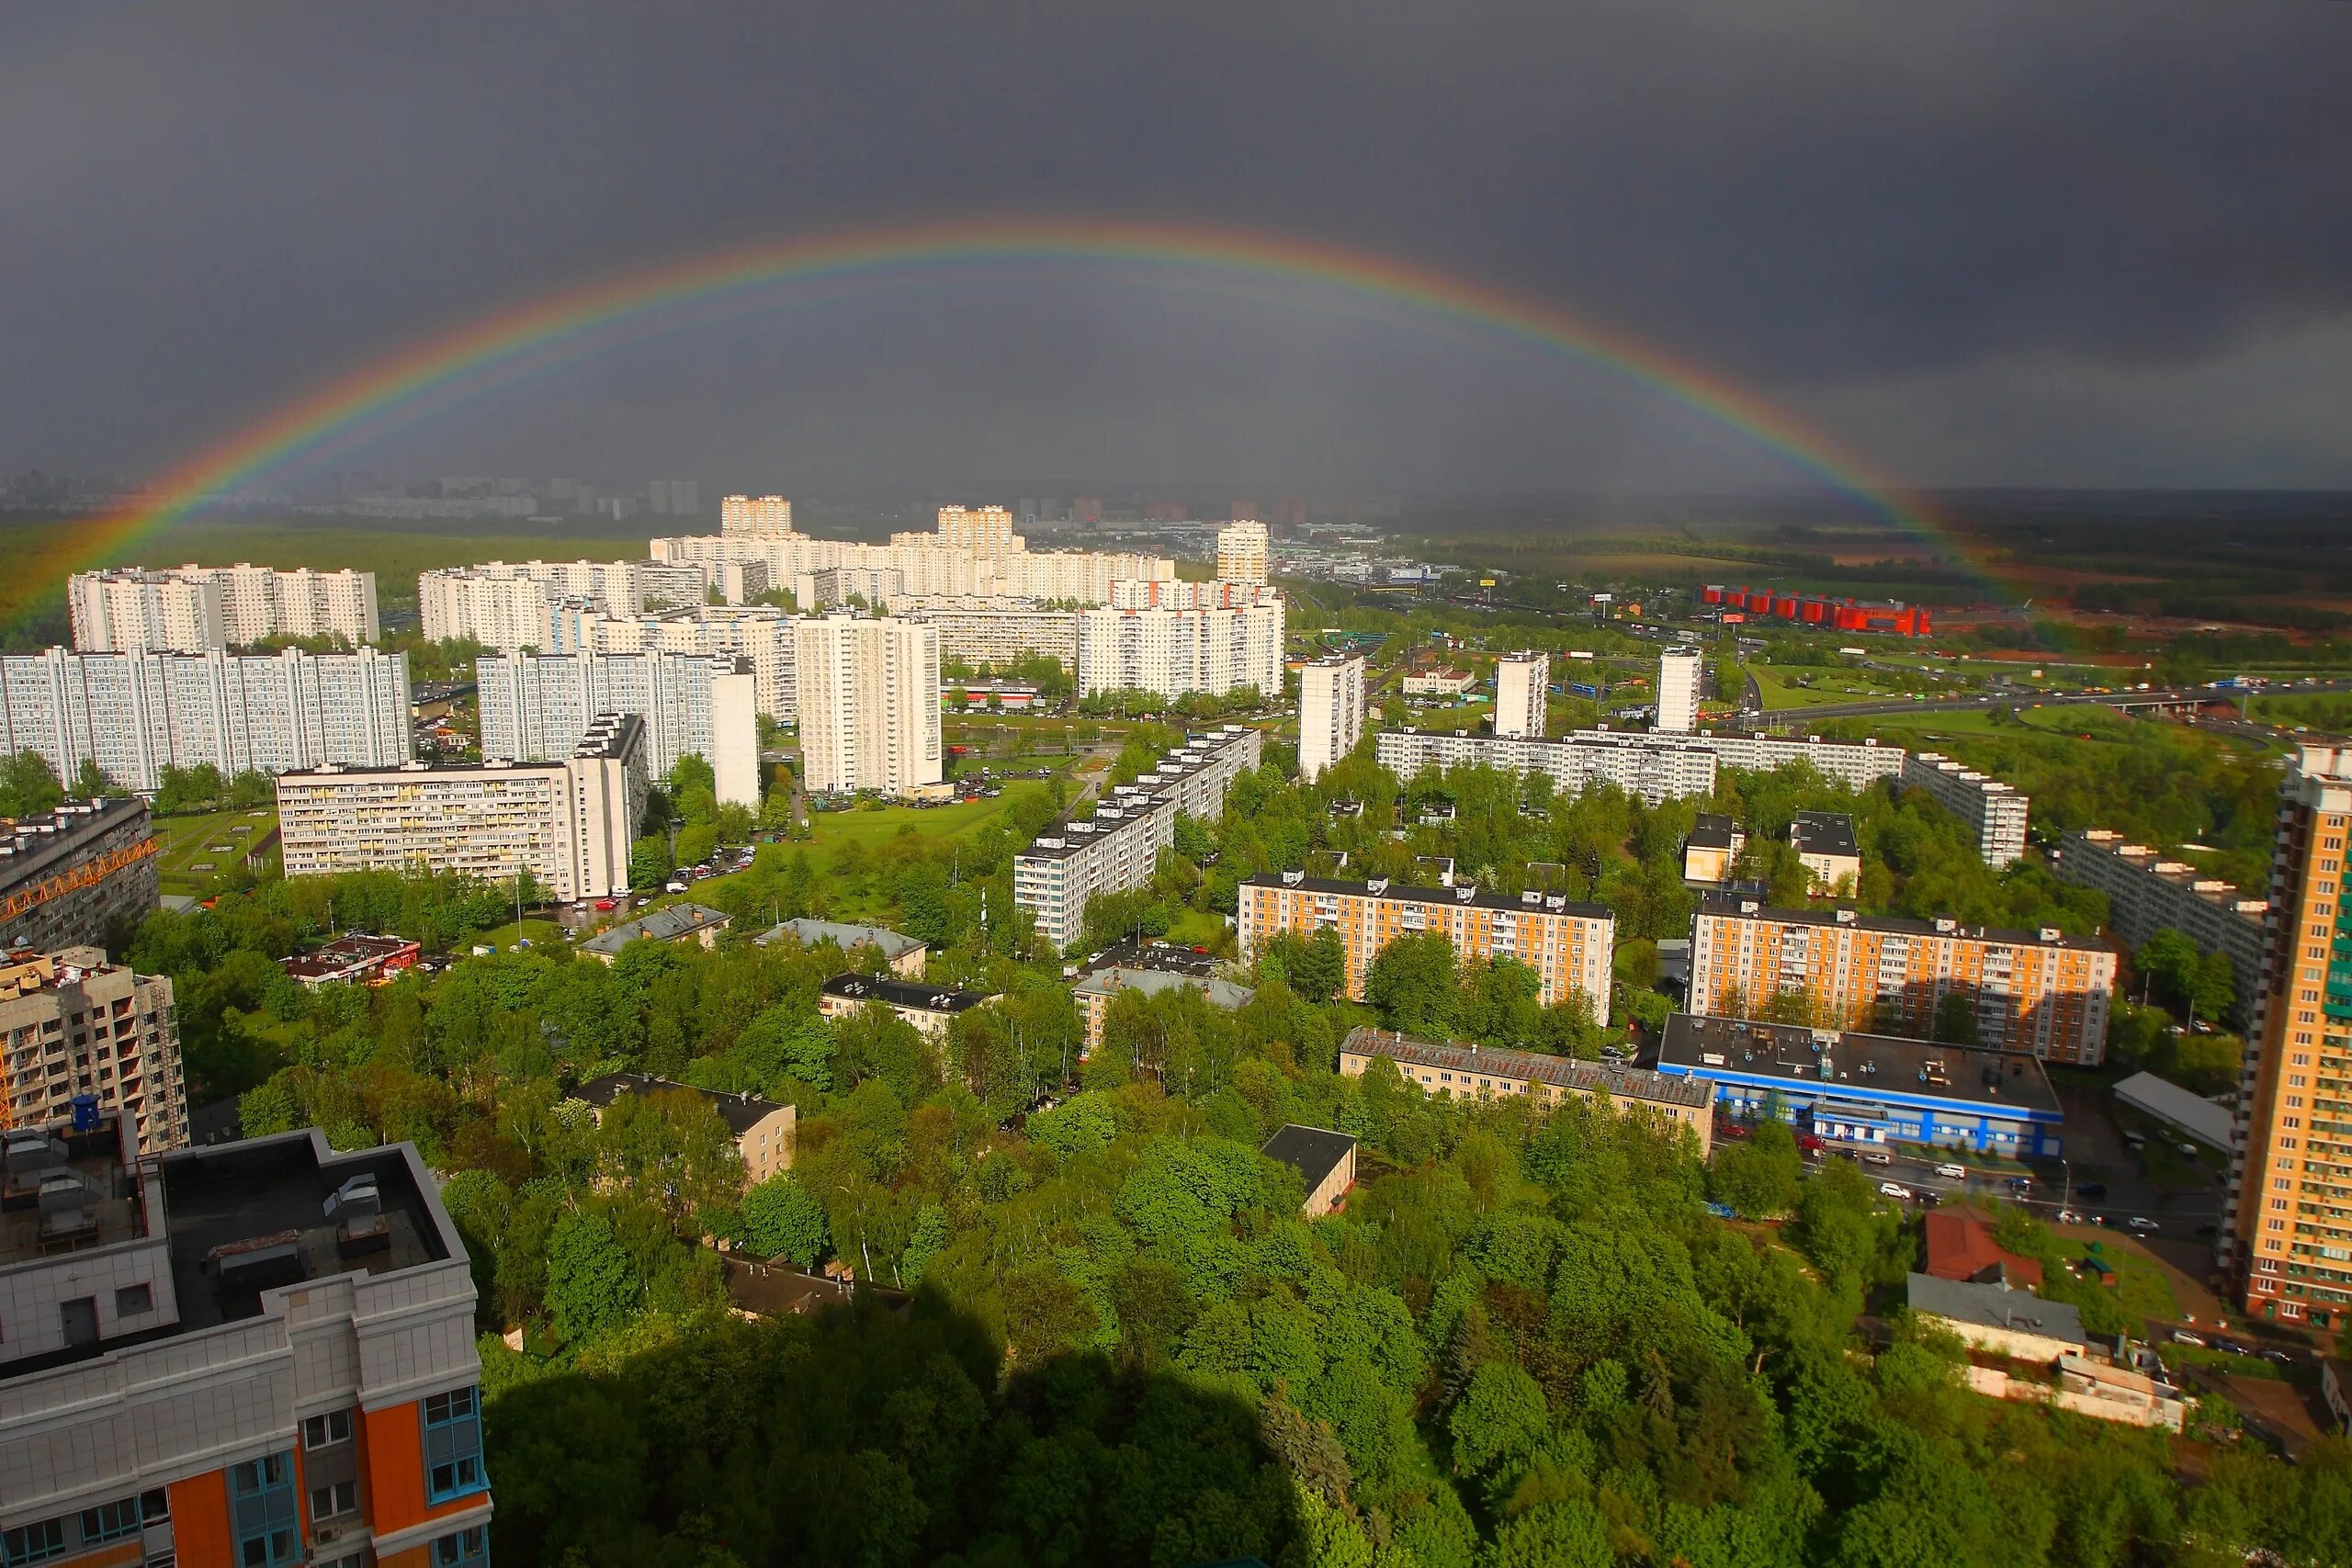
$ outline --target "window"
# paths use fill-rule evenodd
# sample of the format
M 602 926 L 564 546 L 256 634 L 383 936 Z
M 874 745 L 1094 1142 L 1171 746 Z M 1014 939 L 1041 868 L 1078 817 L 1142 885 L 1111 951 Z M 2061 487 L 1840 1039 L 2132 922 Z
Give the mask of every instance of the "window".
M 9 1568 L 40 1562 L 63 1555 L 65 1549 L 64 1518 L 59 1517 L 6 1530 L 0 1537 L 0 1560 Z
M 84 1545 L 87 1546 L 115 1540 L 137 1532 L 142 1524 L 140 1502 L 137 1497 L 129 1497 L 82 1511 L 80 1521 Z
M 152 1285 L 143 1282 L 132 1286 L 119 1288 L 115 1293 L 116 1311 L 118 1317 L 135 1315 L 151 1312 L 153 1305 Z
M 481 1442 L 476 1390 L 469 1387 L 429 1396 L 422 1402 L 427 1501 L 435 1504 L 486 1488 L 488 1483 L 481 1461 Z
M 313 1523 L 321 1522 L 356 1512 L 358 1506 L 356 1481 L 344 1481 L 313 1488 L 311 1494 L 311 1511 Z
M 299 1562 L 301 1551 L 290 1453 L 279 1453 L 236 1464 L 229 1472 L 232 1532 L 237 1543 L 236 1568 L 277 1568 Z
M 431 1561 L 435 1568 L 460 1568 L 464 1565 L 488 1562 L 486 1528 L 478 1526 L 438 1538 L 433 1543 Z
M 172 1518 L 167 1491 L 160 1488 L 141 1494 L 140 1502 L 142 1523 L 150 1525 L 167 1522 Z
M 305 1450 L 315 1450 L 349 1440 L 352 1434 L 351 1418 L 349 1410 L 337 1410 L 306 1418 L 303 1424 L 303 1440 Z

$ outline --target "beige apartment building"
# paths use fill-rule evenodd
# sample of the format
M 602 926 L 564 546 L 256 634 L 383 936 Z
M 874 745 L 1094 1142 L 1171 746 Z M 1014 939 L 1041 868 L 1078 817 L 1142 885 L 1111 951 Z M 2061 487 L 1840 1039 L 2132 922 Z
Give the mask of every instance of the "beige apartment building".
M 126 1114 L 139 1153 L 150 1156 L 187 1143 L 187 1106 L 172 982 L 167 976 L 141 975 L 114 963 L 97 947 L 70 947 L 51 953 L 19 952 L 0 959 L 0 1129 L 41 1126 L 72 1119 L 77 1096 L 93 1096 L 99 1112 Z
M 1298 760 L 1301 775 L 1309 782 L 1354 750 L 1362 739 L 1365 712 L 1366 660 L 1361 656 L 1333 656 L 1307 661 L 1301 669 Z
M 760 538 L 792 538 L 797 536 L 794 529 L 791 502 L 787 499 L 775 495 L 758 497 L 738 494 L 721 498 L 721 535 Z
M 1857 915 L 1852 909 L 1800 910 L 1766 908 L 1757 899 L 1709 895 L 1693 919 L 1690 1010 L 1713 1016 L 1758 1017 L 1778 999 L 1798 995 L 1815 1025 L 1927 1039 L 1933 1035 L 1939 1008 L 1951 995 L 1965 998 L 1973 1008 L 1978 1044 L 2029 1053 L 2046 1060 L 2094 1066 L 2103 1059 L 2109 1001 L 2116 976 L 2117 953 L 2105 940 L 2071 937 L 2052 927 L 2029 931 L 1962 926 L 1948 918 L 1930 921 Z
M 1532 891 L 1515 895 L 1483 893 L 1474 886 L 1423 888 L 1395 886 L 1385 879 L 1354 882 L 1308 878 L 1298 871 L 1247 877 L 1239 886 L 1238 942 L 1243 953 L 1253 959 L 1273 935 L 1287 933 L 1306 939 L 1324 927 L 1338 931 L 1346 955 L 1346 995 L 1361 1000 L 1371 965 L 1388 942 L 1404 934 L 1438 934 L 1449 939 L 1458 961 L 1512 958 L 1536 972 L 1541 983 L 1538 1000 L 1548 1007 L 1582 993 L 1600 1021 L 1608 1018 L 1615 919 L 1607 908 Z
M 1430 1094 L 1446 1093 L 1460 1100 L 1517 1095 L 1554 1106 L 1572 1097 L 1606 1103 L 1620 1111 L 1647 1116 L 1660 1125 L 1688 1127 L 1696 1138 L 1702 1161 L 1712 1149 L 1713 1087 L 1705 1081 L 1632 1067 L 1461 1043 L 1431 1042 L 1363 1025 L 1351 1031 L 1341 1044 L 1338 1069 L 1342 1076 L 1360 1077 L 1375 1059 L 1394 1061 L 1401 1074 Z
M 1237 519 L 1219 531 L 1216 542 L 1217 578 L 1223 581 L 1261 583 L 1269 581 L 1269 538 L 1265 525 L 1256 520 Z
M 901 797 L 944 778 L 940 705 L 940 644 L 938 628 L 921 622 L 890 617 L 866 618 L 843 614 L 797 622 L 795 659 L 804 787 L 815 793 L 873 791 Z
M 190 565 L 156 570 L 130 568 L 74 574 L 69 581 L 68 604 L 74 649 L 85 651 L 205 651 L 230 646 L 248 646 L 274 637 L 338 636 L 355 647 L 376 642 L 380 633 L 374 573 L 356 570 L 322 571 L 306 568 L 285 570 L 243 563 L 220 569 Z

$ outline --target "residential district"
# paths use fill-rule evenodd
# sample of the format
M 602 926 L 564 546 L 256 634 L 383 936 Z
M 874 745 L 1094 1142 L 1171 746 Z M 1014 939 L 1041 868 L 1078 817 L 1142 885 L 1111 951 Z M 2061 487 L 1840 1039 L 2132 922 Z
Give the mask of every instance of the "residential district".
M 1600 1496 L 1659 1562 L 1801 1561 L 1821 1493 L 1886 1423 L 1943 1423 L 1936 1399 L 2031 1407 L 2004 1442 L 2055 1453 L 2106 1427 L 2304 1461 L 2352 1417 L 2352 917 L 2342 902 L 2352 750 L 2302 739 L 2255 785 L 2256 894 L 2104 821 L 2036 825 L 2027 784 L 1887 733 L 1796 734 L 1750 688 L 1933 635 L 1928 612 L 1715 588 L 1646 615 L 1603 592 L 1576 617 L 1508 621 L 1418 567 L 1320 570 L 1247 517 L 1180 537 L 1189 552 L 1030 548 L 1035 505 L 939 508 L 935 528 L 867 544 L 801 533 L 782 497 L 725 497 L 718 532 L 655 537 L 640 559 L 490 562 L 425 571 L 395 615 L 370 571 L 184 566 L 87 571 L 69 585 L 71 646 L 0 657 L 8 819 L 0 840 L 0 1562 L 283 1566 L 658 1559 L 651 1538 L 593 1537 L 646 1488 L 759 1489 L 725 1424 L 761 1426 L 769 1452 L 841 1450 L 758 1506 L 695 1506 L 707 1561 L 917 1560 L 928 1509 L 974 1494 L 914 1450 L 934 1425 L 1046 1422 L 1065 1352 L 1194 1378 L 1163 1418 L 1204 1438 L 1147 1556 L 1175 1564 L 1365 1530 L 1399 1562 L 1465 1562 L 1479 1524 L 1416 1480 L 1430 1440 L 1482 1518 L 1518 1487 Z M 1014 1441 L 995 1561 L 1056 1561 L 1052 1469 Z M 1806 1457 L 1742 1469 L 1778 1446 L 1749 1403 L 1803 1370 L 1848 1416 L 1804 1414 Z M 970 1310 L 1031 1390 L 1008 1405 L 927 1312 Z M 1683 1454 L 1673 1500 L 1623 1490 L 1607 1443 Z M 783 1323 L 803 1351 L 741 1366 L 728 1325 Z M 1251 1478 L 1261 1440 L 1310 1481 L 1275 1507 Z M 1754 1504 L 1754 1555 L 1726 1554 L 1696 1521 Z M 869 1398 L 902 1427 L 888 1443 L 821 1432 Z M 820 1521 L 840 1509 L 899 1519 L 893 1541 Z M 695 494 L 661 482 L 652 511 L 691 517 Z

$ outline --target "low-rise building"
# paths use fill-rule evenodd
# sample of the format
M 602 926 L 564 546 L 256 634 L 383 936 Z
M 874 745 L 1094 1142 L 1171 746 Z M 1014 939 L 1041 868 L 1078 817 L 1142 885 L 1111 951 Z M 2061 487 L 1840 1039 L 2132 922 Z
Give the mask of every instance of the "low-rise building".
M 2250 1027 L 2260 992 L 2267 897 L 2250 897 L 2227 881 L 2207 876 L 2187 863 L 2165 859 L 2155 849 L 2129 841 L 2114 830 L 2096 828 L 2067 835 L 2052 861 L 2052 873 L 2061 881 L 2108 894 L 2112 929 L 2136 950 L 2165 928 L 2179 931 L 2204 952 L 2222 952 L 2230 962 L 2236 987 L 2229 1019 L 2241 1029 Z
M 2007 1284 L 2013 1288 L 2040 1290 L 2044 1280 L 2041 1262 L 2009 1252 L 1996 1242 L 1991 1224 L 1974 1213 L 1956 1209 L 1936 1209 L 1927 1213 L 1922 1221 L 1926 1256 L 1924 1273 L 1940 1280 Z
M 398 936 L 349 932 L 308 953 L 281 959 L 281 965 L 288 976 L 310 988 L 331 982 L 386 984 L 418 962 L 422 949 L 417 942 Z
M 1776 1101 L 1783 1117 L 1815 1137 L 1858 1147 L 1883 1148 L 1899 1144 L 1965 1148 L 2018 1158 L 2056 1158 L 2062 1151 L 2064 1111 L 2041 1062 L 2033 1055 L 1858 1032 L 1674 1014 L 1663 1032 L 1656 1070 L 1668 1076 L 1705 1081 L 1725 1115 L 1744 1121 L 1761 1117 Z
M 847 955 L 861 948 L 871 948 L 879 953 L 889 969 L 902 978 L 918 979 L 923 973 L 928 945 L 919 939 L 878 926 L 839 922 L 806 918 L 783 920 L 755 940 L 763 944 L 788 937 L 804 948 L 813 948 L 831 941 Z
M 1406 696 L 1436 696 L 1457 697 L 1470 691 L 1478 682 L 1472 671 L 1452 668 L 1432 668 L 1408 671 L 1402 677 L 1401 689 Z
M 2151 1073 L 2140 1072 L 2117 1083 L 2112 1091 L 2115 1100 L 2145 1114 L 2224 1154 L 2232 1150 L 2233 1111 L 2213 1100 Z
M 1661 1126 L 1689 1128 L 1703 1160 L 1711 1151 L 1713 1130 L 1710 1097 L 1702 1086 L 1645 1069 L 1462 1043 L 1440 1043 L 1362 1025 L 1351 1032 L 1340 1046 L 1339 1070 L 1342 1076 L 1358 1077 L 1375 1060 L 1389 1059 L 1407 1078 L 1432 1094 L 1442 1092 L 1462 1100 L 1513 1095 L 1532 1097 L 1540 1104 L 1555 1105 L 1573 1097 L 1642 1114 Z
M 153 834 L 147 803 L 135 797 L 66 804 L 49 813 L 0 823 L 0 954 L 19 946 L 38 950 L 105 945 L 110 935 L 142 919 L 158 906 L 157 838 Z
M 1814 891 L 1820 896 L 1850 896 L 1859 882 L 1861 865 L 1853 817 L 1848 814 L 1815 811 L 1798 811 L 1791 823 L 1790 842 L 1809 875 Z
M 6 1142 L 10 1199 L 0 1220 L 0 1523 L 10 1563 L 267 1565 L 368 1562 L 392 1568 L 487 1563 L 492 1500 L 481 1432 L 473 1280 L 462 1242 L 413 1145 L 334 1153 L 316 1129 L 141 1158 L 127 1124 L 109 1118 L 95 1125 L 21 1129 Z M 37 1186 L 40 1201 L 18 1205 L 16 1193 Z
M 1906 786 L 1920 788 L 1939 804 L 1968 825 L 1977 837 L 1981 855 L 1989 865 L 2004 866 L 2023 856 L 2030 798 L 2006 784 L 1932 751 L 1913 754 L 1903 766 L 1902 780 Z
M 126 1114 L 137 1153 L 151 1156 L 188 1142 L 187 1091 L 171 979 L 112 963 L 99 947 L 69 947 L 51 953 L 16 952 L 0 958 L 0 1128 L 44 1126 L 81 1113 Z
M 992 999 L 992 994 L 925 985 L 855 974 L 842 974 L 824 981 L 819 999 L 820 1014 L 829 1019 L 846 1017 L 869 1005 L 881 1004 L 930 1037 L 944 1036 L 957 1017 Z
M 1746 834 L 1730 816 L 1713 813 L 1698 813 L 1684 846 L 1683 879 L 1687 882 L 1717 886 L 1730 879 L 1734 863 L 1746 846 Z
M 1198 992 L 1210 1005 L 1231 1010 L 1245 1005 L 1255 996 L 1252 989 L 1216 976 L 1112 964 L 1091 970 L 1080 977 L 1071 988 L 1085 1022 L 1085 1050 L 1090 1053 L 1101 1044 L 1104 1021 L 1112 1001 L 1120 992 L 1131 990 L 1148 996 L 1186 989 Z
M 687 902 L 655 909 L 637 919 L 616 924 L 579 944 L 580 953 L 608 964 L 614 963 L 627 945 L 640 939 L 673 944 L 693 942 L 707 950 L 716 945 L 718 935 L 731 923 L 731 916 L 702 905 Z
M 700 1089 L 642 1074 L 623 1072 L 605 1075 L 582 1084 L 567 1097 L 589 1107 L 598 1121 L 615 1101 L 626 1096 L 673 1093 L 695 1096 L 707 1102 L 727 1125 L 742 1160 L 747 1187 L 791 1168 L 796 1148 L 797 1110 L 794 1105 L 776 1103 L 748 1093 L 731 1094 Z
M 1297 1169 L 1306 1188 L 1301 1213 L 1309 1219 L 1323 1216 L 1334 1211 L 1355 1180 L 1357 1139 L 1335 1131 L 1285 1123 L 1261 1145 L 1259 1153 Z
M 1971 1348 L 2030 1362 L 2055 1364 L 2061 1357 L 2081 1357 L 2087 1342 L 2077 1309 L 2068 1303 L 2051 1301 L 1999 1285 L 1951 1280 L 1914 1272 L 1906 1276 L 1906 1303 L 1915 1314 L 1955 1336 Z

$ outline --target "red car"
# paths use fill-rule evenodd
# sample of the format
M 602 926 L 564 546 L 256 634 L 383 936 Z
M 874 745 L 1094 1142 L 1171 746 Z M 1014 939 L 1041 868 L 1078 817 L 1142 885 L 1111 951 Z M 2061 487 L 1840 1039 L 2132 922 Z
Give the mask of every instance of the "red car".
M 594 908 L 598 913 L 612 912 L 616 909 L 616 906 L 614 900 L 607 898 L 595 901 Z
M 1800 1150 L 1805 1152 L 1817 1152 L 1826 1147 L 1823 1140 L 1813 1134 L 1802 1132 L 1795 1134 L 1795 1142 Z

